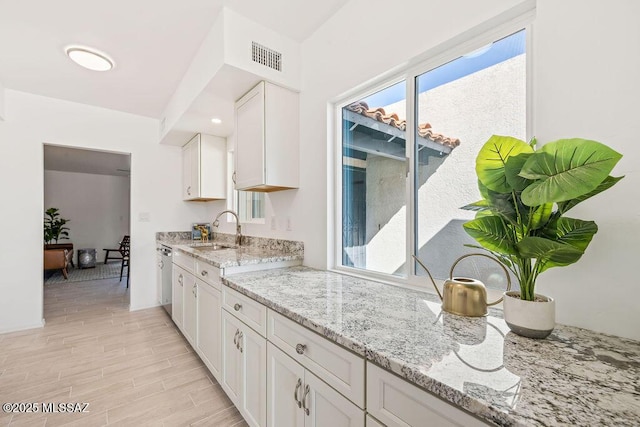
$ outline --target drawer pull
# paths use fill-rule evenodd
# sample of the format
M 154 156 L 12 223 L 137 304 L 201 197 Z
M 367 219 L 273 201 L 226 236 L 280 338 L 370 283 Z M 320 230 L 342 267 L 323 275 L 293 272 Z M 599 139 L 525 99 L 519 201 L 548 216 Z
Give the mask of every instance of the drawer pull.
M 233 307 L 235 311 L 239 311 L 242 307 L 242 305 L 238 303 L 235 303 Z
M 310 412 L 309 409 L 309 407 L 307 405 L 307 397 L 309 394 L 310 390 L 310 386 L 307 384 L 305 387 L 304 395 L 303 396 L 302 400 L 302 404 L 305 414 L 308 416 Z
M 299 343 L 299 344 L 296 345 L 296 352 L 301 355 L 303 355 L 305 350 L 306 350 L 307 346 Z
M 208 275 L 208 272 L 206 270 L 202 270 L 204 271 L 201 271 L 201 274 L 203 277 Z
M 237 328 L 234 338 L 234 345 L 236 345 L 237 350 L 238 348 L 238 337 L 239 331 Z
M 294 398 L 298 406 L 298 408 L 301 408 L 302 406 L 302 401 L 298 399 L 298 390 L 301 388 L 302 384 L 302 380 L 299 378 L 296 385 L 294 393 Z

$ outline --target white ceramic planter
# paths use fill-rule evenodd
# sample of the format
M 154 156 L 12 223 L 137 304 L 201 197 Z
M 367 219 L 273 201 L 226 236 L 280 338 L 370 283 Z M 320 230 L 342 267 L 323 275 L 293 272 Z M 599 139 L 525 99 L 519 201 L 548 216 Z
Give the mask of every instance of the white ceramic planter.
M 519 299 L 519 291 L 504 292 L 503 311 L 504 309 L 504 318 L 511 331 L 522 336 L 539 339 L 546 338 L 553 330 L 555 326 L 555 302 L 552 298 L 536 294 L 536 297 L 546 299 L 546 301 L 527 301 Z

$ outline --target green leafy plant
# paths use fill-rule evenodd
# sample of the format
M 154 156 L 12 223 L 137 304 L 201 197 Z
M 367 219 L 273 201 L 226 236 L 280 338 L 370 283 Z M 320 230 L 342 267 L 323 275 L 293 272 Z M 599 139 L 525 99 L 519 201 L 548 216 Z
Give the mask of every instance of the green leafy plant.
M 70 221 L 67 219 L 60 218 L 59 209 L 57 208 L 50 208 L 45 211 L 44 224 L 44 240 L 46 244 L 57 243 L 59 239 L 68 239 L 68 235 L 69 228 L 64 225 Z
M 581 202 L 615 185 L 622 178 L 608 175 L 623 155 L 601 143 L 583 139 L 563 139 L 548 143 L 536 151 L 536 139 L 532 140 L 529 144 L 517 138 L 493 135 L 482 147 L 476 159 L 476 171 L 482 200 L 462 208 L 476 212 L 476 218 L 465 223 L 462 227 L 482 246 L 466 245 L 472 247 L 489 251 L 510 269 L 520 282 L 521 299 L 531 301 L 535 299 L 535 286 L 538 275 L 552 267 L 566 266 L 578 262 L 598 229 L 596 223 L 564 216 L 566 212 Z

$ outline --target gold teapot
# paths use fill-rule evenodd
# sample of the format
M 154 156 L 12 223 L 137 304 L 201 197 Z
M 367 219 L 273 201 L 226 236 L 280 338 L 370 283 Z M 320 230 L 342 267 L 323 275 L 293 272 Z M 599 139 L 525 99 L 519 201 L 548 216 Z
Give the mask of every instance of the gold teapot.
M 482 256 L 490 259 L 498 263 L 503 270 L 507 279 L 507 286 L 506 291 L 509 291 L 511 287 L 511 282 L 509 274 L 503 264 L 493 257 L 479 253 L 473 253 L 464 255 L 457 259 L 452 266 L 450 272 L 450 277 L 444 282 L 443 293 L 441 293 L 427 267 L 414 255 L 412 256 L 427 273 L 435 288 L 442 302 L 442 309 L 447 312 L 454 314 L 463 316 L 476 317 L 486 316 L 488 312 L 487 307 L 502 302 L 502 297 L 495 301 L 491 302 L 487 302 L 487 294 L 485 285 L 480 281 L 476 279 L 463 277 L 453 277 L 454 269 L 459 262 L 467 257 L 476 256 Z

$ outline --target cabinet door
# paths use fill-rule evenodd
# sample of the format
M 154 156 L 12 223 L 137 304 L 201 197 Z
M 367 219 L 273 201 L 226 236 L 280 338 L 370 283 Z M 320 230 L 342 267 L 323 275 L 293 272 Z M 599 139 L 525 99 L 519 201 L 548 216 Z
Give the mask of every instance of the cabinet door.
M 183 304 L 184 308 L 183 319 L 183 332 L 189 343 L 195 348 L 196 341 L 197 311 L 197 288 L 195 276 L 189 273 L 185 273 L 184 277 L 183 296 Z
M 192 161 L 191 156 L 190 145 L 189 143 L 182 148 L 182 196 L 183 200 L 188 200 L 192 198 L 194 193 L 192 191 L 191 177 Z
M 174 264 L 173 268 L 172 291 L 172 319 L 181 331 L 183 330 L 183 289 L 186 272 L 181 268 Z
M 241 407 L 241 355 L 237 342 L 240 332 L 240 328 L 241 322 L 225 311 L 223 309 L 222 314 L 222 332 L 223 330 L 222 352 L 223 364 L 220 384 L 232 402 L 239 408 Z
M 301 404 L 304 388 L 304 368 L 271 343 L 267 343 L 267 427 L 274 427 L 286 426 L 297 427 L 304 427 L 304 413 L 301 408 Z
M 200 135 L 196 135 L 189 144 L 190 145 L 189 152 L 191 166 L 190 171 L 191 193 L 191 198 L 197 198 L 201 197 L 200 174 L 201 163 L 200 150 L 201 143 L 200 139 Z
M 221 356 L 221 295 L 220 291 L 198 279 L 197 296 L 197 349 L 202 359 L 216 379 L 220 380 Z
M 368 414 L 366 416 L 366 427 L 386 427 Z
M 264 128 L 264 81 L 244 96 L 236 103 L 235 114 L 236 121 L 235 126 L 236 131 L 235 140 L 236 184 L 235 189 L 240 190 L 250 187 L 264 184 L 265 175 Z
M 305 388 L 303 396 L 303 408 L 305 411 L 305 427 L 322 427 L 326 426 L 335 427 L 364 427 L 365 423 L 365 412 L 359 408 L 326 384 L 310 372 L 305 370 Z
M 242 394 L 240 411 L 249 425 L 253 427 L 266 427 L 266 410 L 267 372 L 266 368 L 267 354 L 266 356 L 267 348 L 266 339 L 245 325 L 241 323 L 240 347 L 241 359 L 242 382 L 241 391 Z

